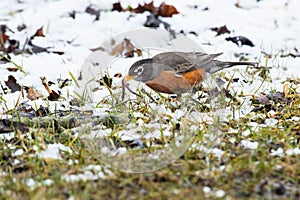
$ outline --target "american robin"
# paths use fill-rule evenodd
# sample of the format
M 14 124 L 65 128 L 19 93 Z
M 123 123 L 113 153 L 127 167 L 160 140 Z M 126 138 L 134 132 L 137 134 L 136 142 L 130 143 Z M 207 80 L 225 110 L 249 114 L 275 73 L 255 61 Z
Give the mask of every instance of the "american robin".
M 145 83 L 149 87 L 154 90 L 158 92 L 170 94 L 180 94 L 191 91 L 195 85 L 199 84 L 205 77 L 206 73 L 211 74 L 221 70 L 227 68 L 238 65 L 250 65 L 254 66 L 257 64 L 253 62 L 226 62 L 215 60 L 214 59 L 223 53 L 213 54 L 208 54 L 200 52 L 165 52 L 155 55 L 154 57 L 140 60 L 134 63 L 130 68 L 128 74 L 124 79 L 125 83 L 126 82 L 133 79 L 137 81 Z

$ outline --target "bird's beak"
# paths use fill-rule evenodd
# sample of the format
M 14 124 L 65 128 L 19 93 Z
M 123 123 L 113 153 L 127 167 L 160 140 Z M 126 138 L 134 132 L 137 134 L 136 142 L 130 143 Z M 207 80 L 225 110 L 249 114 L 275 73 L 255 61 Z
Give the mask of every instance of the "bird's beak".
M 124 79 L 125 82 L 127 82 L 135 78 L 134 76 L 127 75 Z

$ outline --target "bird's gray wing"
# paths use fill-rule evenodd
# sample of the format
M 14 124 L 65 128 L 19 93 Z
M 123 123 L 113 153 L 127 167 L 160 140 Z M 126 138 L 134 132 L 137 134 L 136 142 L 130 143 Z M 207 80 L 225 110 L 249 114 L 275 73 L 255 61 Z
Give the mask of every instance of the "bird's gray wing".
M 175 73 L 179 76 L 190 71 L 197 69 L 206 68 L 206 65 L 213 62 L 214 61 L 212 60 L 222 54 L 221 53 L 217 54 L 208 54 L 201 52 L 166 52 L 158 54 L 157 55 L 153 57 L 153 62 L 156 63 L 163 65 L 166 70 L 170 69 L 175 71 Z

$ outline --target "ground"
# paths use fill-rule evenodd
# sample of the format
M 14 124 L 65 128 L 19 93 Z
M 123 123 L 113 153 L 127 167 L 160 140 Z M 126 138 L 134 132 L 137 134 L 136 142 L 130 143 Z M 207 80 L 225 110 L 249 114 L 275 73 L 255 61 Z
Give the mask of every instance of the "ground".
M 0 6 L 0 71 L 1 94 L 0 101 L 0 166 L 0 198 L 7 199 L 207 199 L 299 199 L 300 159 L 300 110 L 300 69 L 299 36 L 300 31 L 298 9 L 300 3 L 295 0 L 272 1 L 268 0 L 191 1 L 154 1 L 153 5 L 148 1 L 97 1 L 29 0 L 17 1 L 3 0 Z M 137 89 L 132 82 L 130 86 L 139 96 L 127 91 L 122 102 L 121 81 L 126 74 L 131 63 L 143 57 L 158 53 L 169 45 L 169 40 L 163 41 L 163 33 L 172 38 L 182 38 L 193 42 L 188 46 L 179 45 L 171 50 L 183 51 L 191 48 L 192 43 L 206 53 L 223 53 L 218 59 L 226 61 L 245 61 L 258 62 L 257 66 L 236 67 L 224 70 L 210 77 L 202 84 L 196 88 L 198 92 L 190 99 L 188 94 L 179 99 L 156 93 L 141 84 Z M 78 93 L 78 87 L 84 79 L 89 82 L 91 77 L 82 77 L 90 68 L 105 69 L 98 74 L 92 89 L 93 97 L 93 115 L 84 101 L 86 96 Z M 123 36 L 119 42 L 116 35 L 138 29 L 143 31 L 135 38 L 130 40 L 134 47 L 127 44 L 122 49 Z M 159 35 L 142 35 L 149 29 L 154 30 Z M 103 63 L 110 62 L 111 57 L 115 59 L 108 69 Z M 99 63 L 89 62 L 96 54 Z M 98 138 L 104 138 L 99 148 Z M 130 152 L 131 157 L 123 156 Z M 145 49 L 145 44 L 152 46 Z

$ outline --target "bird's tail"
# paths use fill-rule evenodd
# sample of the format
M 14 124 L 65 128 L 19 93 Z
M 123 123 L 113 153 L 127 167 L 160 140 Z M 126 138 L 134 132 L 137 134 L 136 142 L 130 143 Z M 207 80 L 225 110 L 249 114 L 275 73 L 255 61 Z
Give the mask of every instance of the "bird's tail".
M 258 63 L 254 62 L 229 62 L 229 61 L 224 62 L 222 61 L 214 60 L 207 66 L 205 71 L 211 74 L 217 72 L 226 68 L 229 68 L 233 66 L 242 65 L 249 66 L 249 65 L 253 66 L 257 66 Z

